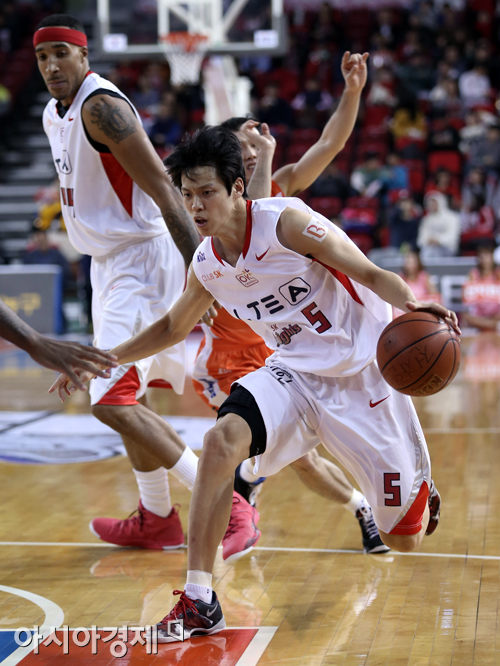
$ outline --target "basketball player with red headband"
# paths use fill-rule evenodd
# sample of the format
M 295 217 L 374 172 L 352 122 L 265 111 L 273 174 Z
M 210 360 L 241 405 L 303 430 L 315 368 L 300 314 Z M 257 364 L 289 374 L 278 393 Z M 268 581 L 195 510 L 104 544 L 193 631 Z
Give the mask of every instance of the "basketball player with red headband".
M 43 125 L 50 142 L 54 163 L 60 180 L 62 211 L 69 238 L 77 250 L 92 257 L 91 276 L 93 291 L 94 346 L 108 349 L 136 334 L 161 316 L 182 295 L 186 270 L 199 243 L 199 235 L 142 126 L 137 111 L 117 87 L 89 69 L 87 39 L 81 22 L 67 15 L 52 15 L 38 25 L 33 41 L 39 70 L 52 97 L 43 114 Z M 114 368 L 109 379 L 98 377 L 90 384 L 92 414 L 121 435 L 134 470 L 140 492 L 139 515 L 125 520 L 98 518 L 91 521 L 91 531 L 103 540 L 123 546 L 165 549 L 180 547 L 185 541 L 178 513 L 171 503 L 166 469 L 191 490 L 194 484 L 198 460 L 169 424 L 147 407 L 145 392 L 151 381 L 168 382 L 178 394 L 183 391 L 185 372 L 185 350 L 183 343 L 142 361 Z M 251 507 L 241 497 L 238 501 L 238 525 L 253 518 Z
M 367 54 L 352 54 L 345 52 L 341 65 L 345 83 L 345 89 L 337 109 L 326 125 L 319 140 L 307 150 L 297 163 L 285 165 L 273 174 L 272 165 L 276 143 L 265 123 L 258 132 L 258 122 L 247 118 L 232 118 L 222 123 L 222 127 L 231 130 L 240 141 L 249 197 L 253 200 L 269 197 L 294 196 L 308 188 L 342 149 L 352 132 L 358 113 L 360 98 L 367 79 Z M 266 359 L 272 352 L 263 341 L 244 321 L 236 320 L 222 308 L 218 308 L 218 314 L 211 327 L 204 325 L 204 338 L 199 349 L 193 372 L 193 382 L 197 392 L 207 404 L 217 409 L 229 395 L 231 384 L 250 372 L 264 365 Z M 357 518 L 362 532 L 363 549 L 369 553 L 387 552 L 389 548 L 381 541 L 371 510 L 365 497 L 352 485 L 339 467 L 323 457 L 315 449 L 291 464 L 293 468 L 307 487 L 323 497 L 341 504 Z M 248 458 L 236 469 L 235 490 L 253 504 L 265 478 L 253 474 L 253 462 Z M 233 559 L 245 550 L 243 541 L 249 538 L 252 524 L 248 522 L 246 531 L 228 530 L 223 541 L 223 550 L 226 558 Z

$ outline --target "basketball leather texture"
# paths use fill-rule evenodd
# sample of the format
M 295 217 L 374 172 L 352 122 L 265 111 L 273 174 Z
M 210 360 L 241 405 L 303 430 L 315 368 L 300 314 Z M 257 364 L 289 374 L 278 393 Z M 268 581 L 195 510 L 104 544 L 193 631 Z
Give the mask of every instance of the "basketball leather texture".
M 433 314 L 421 311 L 404 314 L 392 321 L 381 334 L 377 347 L 377 361 L 382 375 L 389 385 L 400 392 L 412 396 L 429 396 L 441 391 L 452 381 L 458 370 L 461 357 L 459 336 L 444 320 Z

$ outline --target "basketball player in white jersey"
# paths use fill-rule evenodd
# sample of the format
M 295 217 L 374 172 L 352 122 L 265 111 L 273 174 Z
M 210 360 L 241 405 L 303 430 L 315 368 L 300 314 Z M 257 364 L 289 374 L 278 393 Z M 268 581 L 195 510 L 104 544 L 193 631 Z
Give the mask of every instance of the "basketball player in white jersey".
M 76 387 L 82 390 L 86 390 L 85 386 L 80 380 L 76 371 L 90 372 L 104 378 L 109 377 L 109 371 L 100 368 L 101 365 L 106 368 L 118 366 L 113 356 L 101 350 L 71 342 L 53 340 L 40 334 L 27 324 L 0 300 L 0 337 L 8 341 L 27 352 L 34 361 L 47 368 L 61 372 L 71 378 Z
M 112 351 L 122 363 L 134 362 L 184 340 L 200 317 L 216 299 L 233 317 L 244 320 L 276 351 L 263 367 L 238 381 L 219 411 L 217 424 L 206 434 L 189 513 L 187 582 L 174 609 L 157 625 L 161 643 L 220 632 L 226 624 L 212 584 L 212 572 L 217 549 L 229 519 L 235 467 L 248 457 L 257 456 L 255 471 L 265 476 L 273 474 L 321 443 L 352 473 L 370 503 L 382 540 L 395 551 L 410 552 L 419 546 L 425 534 L 433 533 L 439 519 L 440 499 L 431 479 L 430 460 L 423 432 L 410 397 L 397 392 L 384 382 L 375 361 L 377 339 L 391 318 L 391 305 L 407 312 L 425 307 L 447 321 L 460 335 L 456 315 L 440 305 L 419 303 L 401 277 L 373 265 L 338 227 L 296 198 L 270 198 L 253 201 L 245 201 L 245 178 L 239 145 L 232 132 L 220 127 L 208 127 L 188 139 L 167 158 L 167 168 L 201 234 L 205 237 L 194 257 L 186 289 L 171 311 L 156 323 Z M 68 392 L 67 382 L 58 389 Z
M 82 25 L 74 18 L 64 15 L 54 15 L 42 20 L 34 34 L 34 45 L 39 69 L 53 98 L 44 111 L 43 122 L 50 144 L 61 187 L 62 212 L 70 241 L 79 252 L 92 256 L 94 346 L 108 349 L 143 329 L 164 314 L 181 295 L 185 281 L 185 271 L 199 242 L 198 233 L 150 142 L 130 101 L 111 83 L 90 70 L 86 36 Z M 185 372 L 184 342 L 174 347 L 150 358 L 115 368 L 108 379 L 96 378 L 90 385 L 92 413 L 121 435 L 133 467 L 140 491 L 139 515 L 126 520 L 100 518 L 92 520 L 91 529 L 101 539 L 118 545 L 165 549 L 178 547 L 185 542 L 177 511 L 171 505 L 166 468 L 191 490 L 194 484 L 198 459 L 184 444 L 172 427 L 147 407 L 144 400 L 146 389 L 151 382 L 168 382 L 178 394 L 183 391 Z M 238 518 L 252 517 L 251 508 L 244 500 L 240 504 Z
M 248 195 L 253 200 L 271 196 L 289 196 L 296 195 L 309 187 L 342 149 L 352 133 L 358 112 L 361 93 L 366 83 L 368 54 L 352 54 L 345 52 L 341 66 L 346 86 L 337 109 L 327 123 L 318 141 L 308 149 L 297 163 L 285 165 L 273 174 L 272 165 L 276 144 L 266 124 L 257 132 L 258 122 L 244 118 L 231 118 L 221 125 L 233 131 L 240 141 Z M 205 337 L 201 344 L 193 371 L 193 383 L 200 397 L 215 409 L 228 397 L 231 384 L 249 372 L 262 366 L 271 352 L 262 340 L 244 323 L 233 319 L 220 308 L 212 327 L 203 326 Z M 315 449 L 292 464 L 293 468 L 307 487 L 329 500 L 340 503 L 357 518 L 361 528 L 364 551 L 369 553 L 384 552 L 389 549 L 381 541 L 368 503 L 361 493 L 354 488 L 340 468 L 321 456 Z M 256 494 L 262 487 L 263 478 L 253 473 L 253 461 L 249 458 L 236 469 L 235 490 L 252 503 Z M 239 541 L 246 536 L 241 531 L 226 535 L 223 544 L 223 553 L 242 552 Z

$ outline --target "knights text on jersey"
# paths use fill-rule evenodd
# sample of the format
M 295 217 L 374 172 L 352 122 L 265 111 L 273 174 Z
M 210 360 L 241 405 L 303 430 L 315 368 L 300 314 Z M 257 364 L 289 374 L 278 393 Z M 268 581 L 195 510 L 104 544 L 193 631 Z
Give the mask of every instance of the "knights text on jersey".
M 62 212 L 70 241 L 79 252 L 93 256 L 102 256 L 115 252 L 128 246 L 146 241 L 166 233 L 166 228 L 159 209 L 152 199 L 136 185 L 110 152 L 101 153 L 92 146 L 86 134 L 82 118 L 82 106 L 90 95 L 100 89 L 108 90 L 128 101 L 126 97 L 110 82 L 91 72 L 87 75 L 70 107 L 62 119 L 57 112 L 56 100 L 52 99 L 46 106 L 43 117 L 44 129 L 49 139 L 54 163 L 60 180 Z
M 282 212 L 288 207 L 306 211 L 318 225 L 319 233 L 326 233 L 325 226 L 351 243 L 347 236 L 328 220 L 305 205 L 299 198 L 266 198 L 247 203 L 247 227 L 244 247 L 235 267 L 223 261 L 217 253 L 212 238 L 205 238 L 194 257 L 193 265 L 197 278 L 224 308 L 234 317 L 246 322 L 284 362 L 290 369 L 325 376 L 344 376 L 356 374 L 374 360 L 378 338 L 391 317 L 391 307 L 369 289 L 351 280 L 341 273 L 283 247 L 277 238 L 276 227 Z

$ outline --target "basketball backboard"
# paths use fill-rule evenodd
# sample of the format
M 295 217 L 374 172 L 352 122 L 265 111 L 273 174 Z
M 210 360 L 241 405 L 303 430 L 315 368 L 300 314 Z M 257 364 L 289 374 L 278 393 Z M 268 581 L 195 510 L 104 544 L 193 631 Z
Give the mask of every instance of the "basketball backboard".
M 172 32 L 186 32 L 207 35 L 205 46 L 209 55 L 228 55 L 239 56 L 278 55 L 286 52 L 286 30 L 283 12 L 283 0 L 199 0 L 182 2 L 178 0 L 97 0 L 99 29 L 98 40 L 102 56 L 147 57 L 166 53 L 161 38 Z

